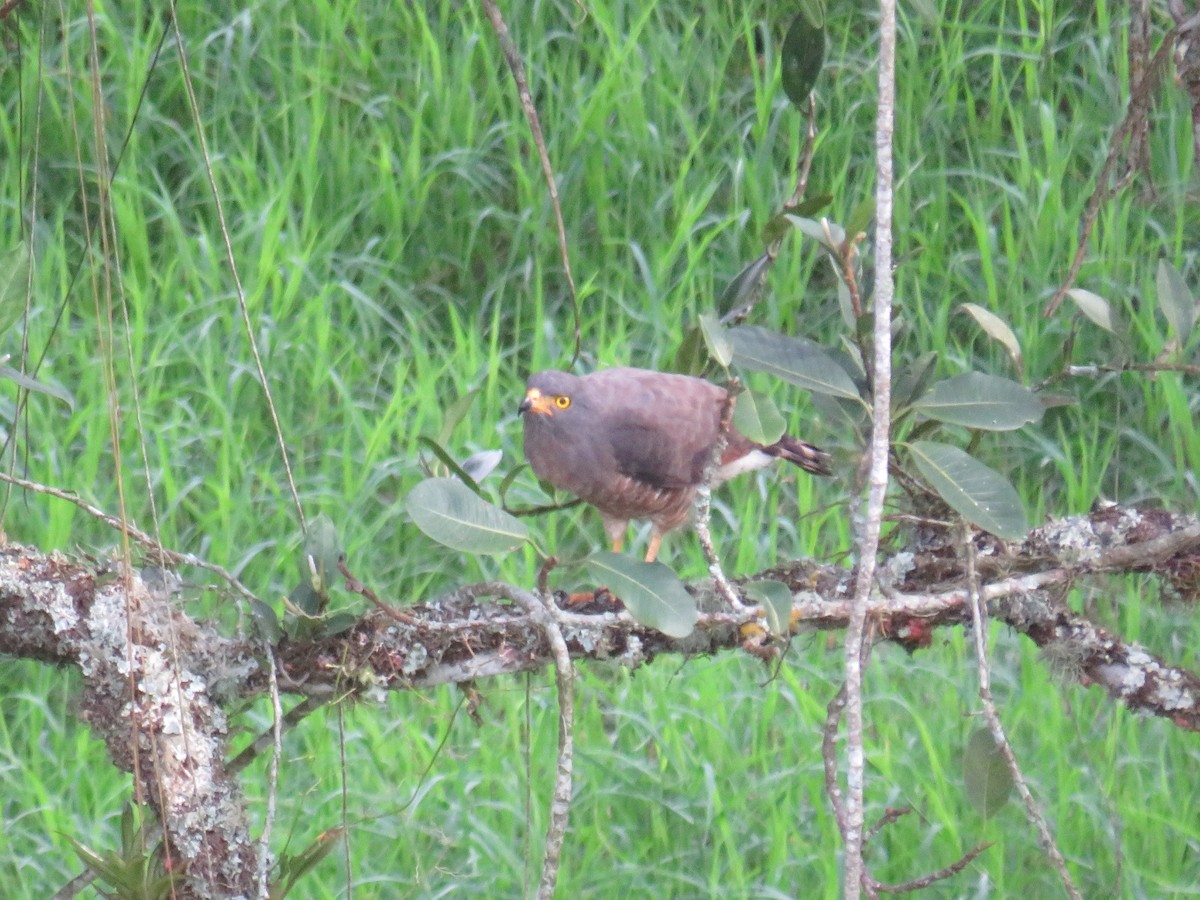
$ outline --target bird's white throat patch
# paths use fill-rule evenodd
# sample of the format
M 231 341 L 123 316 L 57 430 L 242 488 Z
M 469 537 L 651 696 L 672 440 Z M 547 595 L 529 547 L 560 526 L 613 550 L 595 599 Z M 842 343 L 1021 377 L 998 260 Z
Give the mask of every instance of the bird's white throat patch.
M 726 464 L 717 469 L 714 475 L 714 481 L 719 483 L 741 474 L 762 468 L 772 463 L 776 458 L 761 450 L 755 449 L 744 455 Z

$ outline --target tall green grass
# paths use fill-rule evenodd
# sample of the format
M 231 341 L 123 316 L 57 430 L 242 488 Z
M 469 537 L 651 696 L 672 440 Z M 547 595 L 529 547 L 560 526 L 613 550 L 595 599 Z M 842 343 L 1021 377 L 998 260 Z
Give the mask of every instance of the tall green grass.
M 447 407 L 470 389 L 479 393 L 449 442 L 456 454 L 500 447 L 508 469 L 521 459 L 516 409 L 526 371 L 569 364 L 575 338 L 550 207 L 514 89 L 487 21 L 473 4 L 267 3 L 238 7 L 180 2 L 180 21 L 233 250 L 306 511 L 336 520 L 355 572 L 396 603 L 420 600 L 479 576 L 530 582 L 539 562 L 528 552 L 500 562 L 457 556 L 431 544 L 404 518 L 399 500 L 421 476 L 419 436 L 436 434 Z M 28 337 L 45 379 L 71 389 L 75 409 L 36 397 L 13 432 L 20 468 L 116 512 L 115 470 L 123 468 L 129 517 L 150 529 L 152 490 L 164 542 L 226 564 L 264 597 L 279 597 L 294 580 L 298 529 L 240 318 L 172 39 L 149 71 L 164 24 L 160 4 L 130 2 L 97 11 L 107 150 L 114 159 L 129 129 L 111 198 L 121 276 L 112 354 L 118 382 L 120 459 L 114 458 L 92 281 L 101 260 L 85 246 L 77 157 L 95 167 L 85 18 L 24 5 L 0 74 L 0 248 L 30 239 L 37 263 Z M 1114 302 L 1131 337 L 1117 340 L 1064 310 L 1049 320 L 1039 314 L 1074 256 L 1078 223 L 1128 91 L 1122 6 L 989 1 L 948 5 L 934 18 L 905 9 L 898 52 L 896 251 L 900 354 L 937 349 L 944 376 L 973 367 L 1012 376 L 1011 362 L 956 307 L 969 300 L 1005 316 L 1021 338 L 1027 382 L 1054 376 L 1069 338 L 1075 362 L 1153 359 L 1166 331 L 1154 307 L 1154 268 L 1164 256 L 1196 287 L 1199 229 L 1186 100 L 1165 81 L 1151 123 L 1151 172 L 1105 206 L 1079 282 Z M 789 193 L 804 123 L 778 90 L 778 50 L 791 10 L 760 2 L 701 10 L 674 0 L 582 6 L 561 0 L 505 10 L 527 66 L 562 197 L 588 364 L 666 365 L 690 321 L 762 247 L 761 230 Z M 823 793 L 819 729 L 841 671 L 836 642 L 801 636 L 776 676 L 746 657 L 659 662 L 633 674 L 590 665 L 581 670 L 576 798 L 562 876 L 562 896 L 836 897 L 840 842 Z M 340 822 L 345 788 L 356 896 L 521 895 L 538 866 L 555 750 L 556 704 L 546 676 L 482 683 L 481 725 L 470 721 L 454 688 L 345 708 L 346 771 L 338 767 L 338 716 L 322 711 L 286 737 L 275 848 L 294 850 Z M 1199 761 L 1194 740 L 1056 676 L 1019 637 L 994 630 L 995 691 L 1030 782 L 1087 897 L 1186 894 L 1200 882 Z M 867 855 L 876 876 L 899 881 L 947 863 L 981 841 L 993 846 L 932 896 L 1052 896 L 1058 883 L 1015 803 L 985 823 L 966 804 L 959 770 L 977 706 L 970 644 L 948 630 L 915 656 L 880 647 L 868 675 L 869 820 L 900 804 L 916 810 L 872 841 Z M 1040 426 L 986 440 L 979 453 L 1018 483 L 1034 518 L 1086 510 L 1100 496 L 1195 509 L 1200 458 L 1194 385 L 1185 377 L 1128 375 L 1057 382 L 1077 403 L 1051 411 Z M 66 837 L 110 849 L 129 788 L 76 716 L 73 675 L 11 660 L 0 664 L 1 894 L 40 899 L 79 869 Z M 723 489 L 713 524 L 730 569 L 743 574 L 796 554 L 831 558 L 849 549 L 849 477 L 816 484 L 776 471 Z M 819 130 L 810 193 L 829 193 L 835 220 L 872 193 L 876 23 L 870 7 L 829 10 L 829 61 L 818 85 Z M 1171 660 L 1196 667 L 1196 618 L 1141 580 L 1081 585 L 1070 601 Z M 834 344 L 842 332 L 829 267 L 810 244 L 788 240 L 754 321 Z M 31 495 L 11 500 L 2 526 L 13 541 L 107 553 L 117 536 L 65 503 Z M 785 403 L 795 430 L 831 448 L 847 474 L 856 462 L 852 439 L 793 392 L 756 380 Z M 601 539 L 595 516 L 579 510 L 534 521 L 542 544 L 578 556 Z M 234 603 L 194 574 L 188 611 L 245 623 Z M 343 896 L 348 876 L 337 852 L 302 886 L 305 897 Z M 669 538 L 666 558 L 689 578 L 706 570 L 692 537 Z M 255 819 L 264 811 L 262 763 L 245 782 Z M 238 719 L 248 734 L 267 727 L 268 711 L 257 705 Z M 513 488 L 513 500 L 540 499 L 528 474 Z

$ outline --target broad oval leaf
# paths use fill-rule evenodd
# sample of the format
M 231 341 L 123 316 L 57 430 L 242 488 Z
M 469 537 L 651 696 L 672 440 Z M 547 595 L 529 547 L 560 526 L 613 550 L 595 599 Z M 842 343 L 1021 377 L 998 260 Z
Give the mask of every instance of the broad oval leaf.
M 809 195 L 793 206 L 786 206 L 783 211 L 771 218 L 763 229 L 762 240 L 764 244 L 769 245 L 784 238 L 794 226 L 789 217 L 792 216 L 809 219 L 830 205 L 833 200 L 832 195 L 827 193 Z
M 962 303 L 959 308 L 970 315 L 985 333 L 989 337 L 1001 344 L 1007 351 L 1018 371 L 1022 371 L 1023 359 L 1021 350 L 1017 337 L 1007 322 L 991 311 L 977 304 L 971 303 Z
M 680 344 L 670 365 L 670 371 L 696 376 L 702 375 L 708 363 L 703 337 L 699 324 L 694 324 L 689 328 Z
M 775 261 L 770 254 L 764 253 L 744 267 L 727 285 L 718 302 L 718 308 L 727 310 L 720 320 L 722 324 L 743 319 L 757 302 L 761 291 L 763 279 Z
M 250 603 L 251 613 L 260 635 L 272 646 L 277 646 L 283 635 L 278 616 L 274 608 L 257 598 L 251 598 Z
M 939 421 L 979 429 L 998 431 L 1013 430 L 1041 419 L 1045 409 L 1035 393 L 1017 382 L 976 372 L 969 372 L 934 384 L 913 406 L 916 411 Z
M 732 359 L 733 348 L 724 328 L 715 317 L 709 314 L 701 314 L 698 320 L 702 336 L 708 353 L 723 369 L 727 369 Z
M 786 336 L 759 326 L 740 326 L 728 331 L 734 350 L 733 358 L 735 365 L 751 370 L 771 374 L 813 392 L 850 399 L 859 399 L 859 393 L 850 377 L 828 352 L 813 342 L 803 338 Z
M 781 438 L 786 427 L 786 421 L 771 398 L 747 389 L 736 397 L 733 411 L 732 422 L 737 431 L 754 442 L 763 445 L 772 445 Z
M 497 554 L 509 552 L 527 539 L 527 528 L 522 522 L 480 497 L 456 478 L 428 478 L 415 486 L 405 499 L 406 508 L 414 523 L 430 538 L 450 548 L 470 553 Z
M 815 240 L 831 252 L 838 253 L 845 239 L 845 230 L 839 225 L 825 218 L 817 220 L 787 213 L 786 218 L 798 231 Z
M 845 224 L 845 233 L 853 239 L 861 233 L 865 233 L 875 215 L 876 202 L 873 193 L 861 200 L 853 209 Z
M 343 611 L 332 614 L 324 620 L 317 632 L 317 638 L 322 639 L 332 638 L 348 630 L 356 624 L 359 617 L 348 611 Z
M 25 242 L 20 242 L 16 246 L 0 255 L 0 336 L 21 318 L 25 307 L 25 293 L 28 281 L 30 263 L 28 250 Z
M 1012 773 L 1004 756 L 989 729 L 981 727 L 971 734 L 963 758 L 963 777 L 967 798 L 978 813 L 985 818 L 990 818 L 1006 804 L 1014 786 Z
M 634 619 L 644 626 L 654 628 L 671 637 L 681 638 L 690 635 L 699 616 L 695 601 L 672 570 L 663 564 L 656 562 L 648 563 L 617 553 L 602 550 L 588 557 L 586 564 L 593 576 L 604 583 L 624 604 Z
M 936 365 L 939 355 L 936 351 L 928 351 L 897 368 L 893 381 L 892 398 L 893 409 L 901 409 L 914 402 L 917 397 L 925 392 Z
M 760 581 L 748 582 L 742 586 L 746 596 L 764 607 L 770 631 L 775 634 L 785 634 L 790 630 L 793 595 L 788 586 L 778 580 L 765 579 Z
M 323 595 L 327 593 L 332 582 L 337 576 L 337 568 L 343 552 L 336 527 L 330 517 L 323 513 L 309 521 L 303 541 L 301 569 L 302 578 L 310 582 L 314 590 Z
M 502 460 L 504 453 L 500 450 L 483 450 L 472 455 L 462 462 L 462 470 L 477 483 L 481 481 L 494 471 Z
M 1196 312 L 1196 301 L 1179 272 L 1164 259 L 1159 259 L 1156 278 L 1158 303 L 1165 317 L 1175 332 L 1181 346 L 1186 342 L 1194 323 Z
M 825 50 L 825 34 L 823 16 L 803 9 L 790 24 L 781 49 L 781 80 L 785 95 L 798 107 L 802 107 L 808 99 L 823 65 Z
M 1003 476 L 956 447 L 929 441 L 917 441 L 908 445 L 914 464 L 922 476 L 951 508 L 977 527 L 1004 539 L 1020 540 L 1029 530 L 1020 496 Z
M 1078 288 L 1073 288 L 1066 291 L 1067 295 L 1087 318 L 1101 328 L 1111 333 L 1116 333 L 1116 327 L 1111 306 L 1107 300 L 1099 295 L 1087 290 Z

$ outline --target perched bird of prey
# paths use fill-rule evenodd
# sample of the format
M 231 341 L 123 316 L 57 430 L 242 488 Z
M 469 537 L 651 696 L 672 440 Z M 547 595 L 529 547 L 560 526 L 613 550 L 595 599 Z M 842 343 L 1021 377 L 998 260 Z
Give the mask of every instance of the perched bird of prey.
M 538 477 L 581 498 L 599 510 L 614 550 L 619 551 L 630 519 L 649 519 L 653 525 L 646 561 L 654 561 L 664 534 L 687 521 L 720 435 L 727 390 L 699 378 L 632 368 L 614 368 L 579 376 L 561 371 L 544 371 L 529 376 L 525 397 L 519 408 L 524 420 L 525 456 Z M 726 434 L 726 445 L 711 480 L 712 485 L 783 458 L 816 475 L 830 475 L 828 454 L 813 445 L 786 435 L 770 446 L 756 444 L 730 426 Z

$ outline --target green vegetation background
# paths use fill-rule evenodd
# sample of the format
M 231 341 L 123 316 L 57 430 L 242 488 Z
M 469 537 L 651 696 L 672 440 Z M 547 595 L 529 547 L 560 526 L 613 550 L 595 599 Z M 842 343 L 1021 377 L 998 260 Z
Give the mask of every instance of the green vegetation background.
M 435 434 L 449 405 L 476 389 L 472 411 L 449 440 L 454 453 L 502 448 L 505 472 L 522 459 L 516 410 L 525 372 L 568 363 L 573 331 L 545 187 L 493 31 L 472 3 L 253 3 L 243 7 L 179 0 L 179 15 L 229 233 L 307 512 L 336 520 L 354 570 L 383 596 L 407 603 L 486 575 L 529 584 L 538 562 L 529 552 L 499 562 L 457 556 L 429 542 L 405 519 L 398 501 L 421 476 L 417 436 Z M 76 408 L 36 397 L 14 432 L 20 469 L 118 512 L 103 366 L 110 358 L 119 384 L 121 463 L 128 516 L 150 529 L 143 447 L 164 543 L 226 564 L 263 596 L 278 598 L 293 582 L 298 531 L 241 322 L 172 39 L 149 72 L 165 19 L 161 3 L 104 4 L 97 16 L 106 146 L 121 161 L 111 196 L 122 315 L 107 327 L 97 250 L 85 248 L 79 169 L 97 163 L 85 12 L 24 4 L 0 71 L 0 244 L 31 238 L 37 255 L 29 345 L 48 354 L 40 375 L 71 390 Z M 1008 319 L 1022 339 L 1028 383 L 1059 372 L 1072 335 L 1074 363 L 1153 359 L 1165 329 L 1153 304 L 1155 264 L 1166 257 L 1197 290 L 1199 221 L 1186 101 L 1167 77 L 1153 109 L 1150 174 L 1104 207 L 1079 284 L 1110 298 L 1129 331 L 1124 342 L 1041 306 L 1069 269 L 1082 212 L 1128 94 L 1123 5 L 985 0 L 903 6 L 897 65 L 897 305 L 907 326 L 897 353 L 940 352 L 939 373 L 1014 370 L 956 306 L 974 301 Z M 760 230 L 790 192 L 804 123 L 778 89 L 777 48 L 792 12 L 786 4 L 512 3 L 508 22 L 524 54 L 563 201 L 589 364 L 666 365 L 690 322 L 761 249 Z M 637 673 L 582 667 L 575 800 L 561 882 L 562 897 L 836 897 L 840 846 L 823 792 L 819 729 L 841 672 L 838 636 L 803 636 L 774 680 L 751 658 L 663 660 Z M 320 713 L 286 738 L 275 848 L 297 850 L 347 815 L 355 896 L 519 896 L 539 861 L 556 737 L 550 677 L 484 682 L 477 725 L 450 688 Z M 1086 896 L 1159 897 L 1193 892 L 1200 879 L 1200 745 L 1165 722 L 1134 718 L 1095 691 L 1060 681 L 1019 638 L 994 628 L 995 689 L 1028 779 Z M 916 656 L 882 646 L 868 674 L 869 821 L 899 804 L 918 811 L 873 839 L 867 856 L 876 876 L 901 881 L 950 862 L 979 841 L 994 843 L 966 872 L 928 896 L 1054 896 L 1057 883 L 1016 803 L 983 822 L 964 800 L 960 757 L 976 711 L 974 665 L 962 634 L 946 630 Z M 978 454 L 1017 483 L 1033 519 L 1084 511 L 1100 497 L 1195 509 L 1200 452 L 1193 385 L 1177 375 L 1122 375 L 1059 381 L 1076 405 L 1052 411 L 1038 428 L 987 437 Z M 112 849 L 129 784 L 77 720 L 73 674 L 8 660 L 0 663 L 0 894 L 41 899 L 80 869 L 66 838 Z M 818 137 L 810 193 L 828 192 L 836 220 L 872 193 L 876 18 L 871 4 L 831 4 L 829 61 L 818 85 Z M 830 559 L 848 549 L 849 476 L 820 484 L 780 471 L 725 489 L 713 524 L 731 570 L 745 573 L 798 553 Z M 1193 609 L 1161 604 L 1152 582 L 1083 585 L 1069 598 L 1121 634 L 1195 669 L 1200 636 Z M 788 241 L 753 321 L 832 343 L 842 334 L 831 273 L 812 244 Z M 62 501 L 24 495 L 9 502 L 3 525 L 11 539 L 50 548 L 111 552 L 118 537 Z M 851 436 L 817 420 L 805 398 L 760 381 L 790 410 L 795 430 L 833 449 L 846 473 L 855 461 Z M 593 547 L 602 534 L 592 514 L 573 511 L 533 522 L 544 543 L 567 555 Z M 339 850 L 300 889 L 305 897 L 344 895 L 347 863 Z M 192 589 L 188 609 L 245 628 L 247 613 L 229 597 Z M 686 578 L 704 574 L 692 537 L 671 538 L 666 557 Z M 265 761 L 245 781 L 255 816 L 262 818 Z M 238 717 L 239 744 L 268 723 L 264 706 Z M 511 499 L 538 497 L 526 474 Z M 28 199 L 36 147 L 36 206 Z

